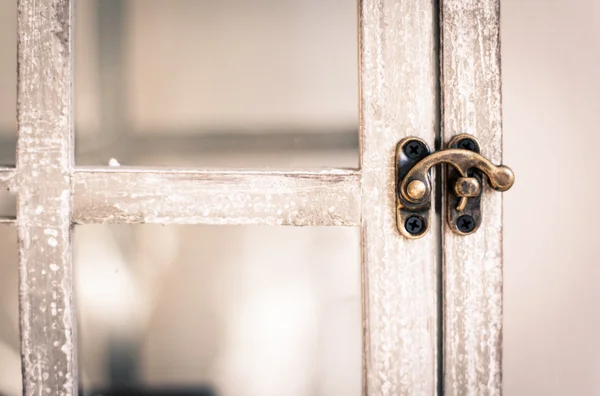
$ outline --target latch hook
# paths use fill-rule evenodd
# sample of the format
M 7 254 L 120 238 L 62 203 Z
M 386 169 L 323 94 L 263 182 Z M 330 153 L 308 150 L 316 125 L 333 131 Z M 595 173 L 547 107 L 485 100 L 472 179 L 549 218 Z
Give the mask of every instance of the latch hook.
M 455 137 L 449 144 L 449 148 L 430 154 L 426 145 L 422 152 L 421 158 L 410 158 L 410 152 L 406 149 L 415 144 L 425 145 L 422 140 L 414 138 L 405 139 L 399 143 L 396 155 L 398 189 L 397 190 L 398 230 L 410 238 L 421 237 L 426 231 L 420 233 L 413 233 L 411 228 L 405 224 L 407 215 L 413 213 L 413 216 L 423 216 L 422 211 L 428 211 L 431 204 L 432 184 L 429 177 L 431 168 L 439 164 L 449 164 L 446 182 L 448 186 L 447 192 L 455 199 L 447 199 L 449 203 L 458 200 L 455 206 L 448 208 L 452 229 L 461 234 L 469 234 L 475 231 L 479 225 L 480 213 L 480 198 L 482 191 L 482 174 L 486 175 L 491 187 L 498 191 L 506 191 L 511 188 L 514 183 L 514 174 L 509 167 L 502 165 L 496 166 L 479 153 L 479 145 L 473 136 L 463 134 Z M 473 223 L 466 228 L 456 224 L 454 211 L 460 212 L 460 217 L 468 216 L 468 220 Z M 474 205 L 468 206 L 470 198 Z M 422 219 L 428 224 L 428 219 Z

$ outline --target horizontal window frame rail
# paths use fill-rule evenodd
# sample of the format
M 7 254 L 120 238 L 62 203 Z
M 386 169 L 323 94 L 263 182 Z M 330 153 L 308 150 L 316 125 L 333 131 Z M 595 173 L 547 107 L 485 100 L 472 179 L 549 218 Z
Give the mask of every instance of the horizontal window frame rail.
M 71 175 L 72 205 L 72 224 L 194 224 L 217 225 L 273 225 L 296 226 L 359 226 L 361 207 L 361 173 L 358 169 L 273 170 L 217 169 L 213 170 L 127 167 L 76 167 Z M 15 168 L 0 168 L 0 187 L 15 192 L 19 190 Z M 0 223 L 16 224 L 14 219 L 1 219 Z

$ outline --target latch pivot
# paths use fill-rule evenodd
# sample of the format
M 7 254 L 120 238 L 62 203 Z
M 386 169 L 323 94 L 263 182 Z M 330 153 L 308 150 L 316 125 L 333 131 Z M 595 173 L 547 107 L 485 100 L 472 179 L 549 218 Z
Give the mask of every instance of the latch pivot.
M 404 139 L 398 144 L 396 152 L 396 196 L 397 226 L 399 231 L 408 238 L 414 239 L 422 237 L 429 228 L 429 216 L 433 186 L 431 179 L 431 169 L 438 164 L 446 164 L 447 206 L 448 222 L 453 231 L 462 235 L 467 235 L 476 231 L 481 223 L 481 196 L 486 179 L 492 188 L 498 191 L 505 191 L 512 187 L 515 175 L 509 167 L 502 165 L 496 166 L 480 154 L 480 147 L 475 137 L 465 134 L 454 136 L 446 149 L 431 154 L 426 143 L 421 139 L 412 137 Z

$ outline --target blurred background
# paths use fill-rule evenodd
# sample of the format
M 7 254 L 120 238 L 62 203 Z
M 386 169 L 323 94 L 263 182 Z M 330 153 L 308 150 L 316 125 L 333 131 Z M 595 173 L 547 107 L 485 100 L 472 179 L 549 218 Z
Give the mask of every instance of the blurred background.
M 78 0 L 76 35 L 76 160 L 78 165 L 117 165 L 285 168 L 358 166 L 358 112 L 356 4 L 348 0 L 220 0 Z M 259 396 L 359 395 L 361 391 L 361 323 L 359 238 L 357 228 L 122 226 L 77 226 L 74 237 L 82 387 L 85 394 L 100 394 L 104 389 L 135 383 L 150 387 L 177 387 L 208 395 Z M 600 341 L 596 338 L 600 317 L 595 301 L 600 300 L 600 245 L 593 152 L 600 142 L 595 129 L 600 123 L 600 28 L 595 20 L 600 4 L 594 0 L 502 0 L 502 42 L 505 162 L 515 170 L 518 182 L 505 196 L 505 272 L 504 395 L 600 395 Z M 2 226 L 0 238 L 0 395 L 21 394 L 18 330 L 16 230 Z M 16 97 L 16 1 L 0 1 L 0 163 L 14 164 Z M 14 198 L 3 196 L 1 215 L 14 214 Z

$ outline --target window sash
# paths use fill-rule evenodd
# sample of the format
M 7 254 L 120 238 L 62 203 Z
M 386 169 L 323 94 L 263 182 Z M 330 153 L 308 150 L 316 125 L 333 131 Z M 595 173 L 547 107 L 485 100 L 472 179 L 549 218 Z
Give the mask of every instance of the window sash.
M 456 133 L 470 133 L 479 137 L 488 158 L 501 161 L 499 42 L 498 37 L 499 11 L 498 0 L 483 2 L 451 0 L 442 1 L 442 108 L 438 90 L 438 9 L 430 0 L 359 0 L 360 124 L 361 161 L 359 170 L 332 169 L 319 171 L 226 171 L 75 167 L 73 140 L 73 0 L 18 0 L 18 139 L 16 168 L 0 168 L 0 186 L 18 192 L 17 220 L 3 220 L 19 227 L 21 341 L 24 394 L 77 395 L 77 344 L 71 236 L 72 224 L 109 223 L 228 224 L 360 226 L 362 231 L 363 269 L 363 392 L 372 395 L 440 395 L 444 380 L 447 394 L 501 394 L 501 195 L 484 195 L 484 223 L 478 233 L 468 238 L 456 237 L 437 219 L 444 237 L 444 245 L 435 231 L 414 242 L 400 237 L 395 228 L 394 181 L 394 155 L 396 142 L 407 136 L 419 136 L 434 147 L 440 110 L 444 124 L 444 141 Z M 442 290 L 440 250 L 444 248 L 446 282 Z M 459 310 L 465 300 L 474 302 L 464 310 Z M 441 341 L 443 322 L 447 331 Z M 486 30 L 477 29 L 485 22 Z

